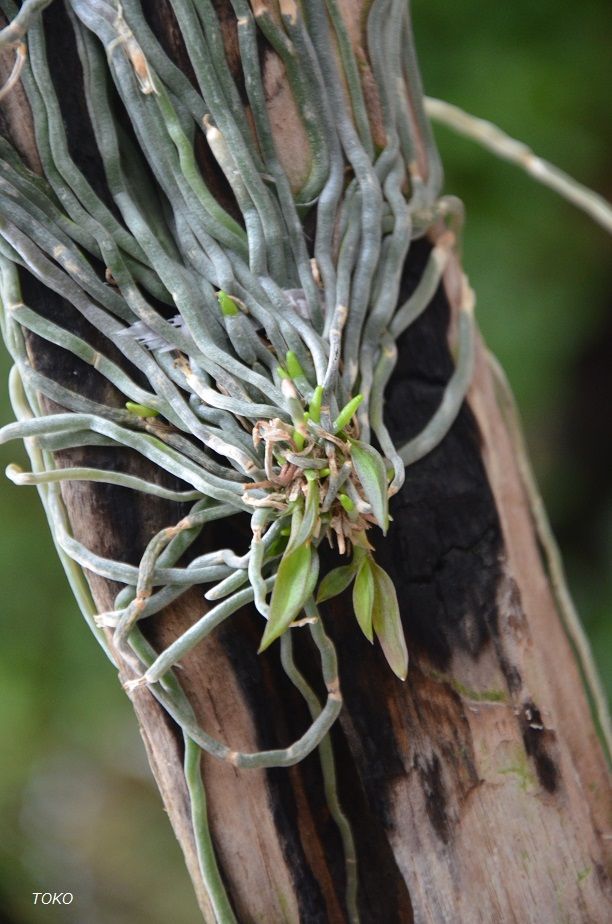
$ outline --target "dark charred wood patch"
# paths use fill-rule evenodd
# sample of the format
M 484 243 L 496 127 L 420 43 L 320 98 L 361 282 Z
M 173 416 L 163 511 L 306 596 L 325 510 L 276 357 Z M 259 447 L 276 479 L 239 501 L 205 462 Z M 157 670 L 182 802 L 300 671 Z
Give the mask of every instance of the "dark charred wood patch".
M 393 734 L 389 723 L 377 721 L 371 702 L 378 702 L 379 692 L 374 688 L 368 692 L 370 697 L 368 728 L 363 731 L 370 777 L 366 787 L 358 772 L 344 731 L 337 724 L 332 731 L 340 803 L 348 817 L 355 837 L 360 873 L 360 908 L 364 924 L 384 924 L 391 920 L 404 924 L 412 924 L 412 913 L 409 895 L 389 844 L 385 830 L 383 805 Z M 324 895 L 319 887 L 312 888 L 307 884 L 314 873 L 298 834 L 296 787 L 300 787 L 319 841 L 318 850 L 331 875 L 337 901 L 343 908 L 345 882 L 343 850 L 338 830 L 326 804 L 318 755 L 315 751 L 288 774 L 285 770 L 268 770 L 269 797 L 277 828 L 281 832 L 283 847 L 299 896 L 308 894 L 309 907 L 301 907 L 302 920 L 306 922 L 326 920 Z M 262 655 L 256 654 L 261 631 L 261 617 L 246 609 L 217 631 L 248 702 L 261 748 L 282 747 L 303 733 L 311 719 L 302 698 L 279 666 L 277 646 Z M 324 697 L 317 655 L 305 629 L 303 636 L 296 639 L 294 658 L 322 701 Z M 372 742 L 370 731 L 381 726 L 387 730 L 387 747 Z M 350 655 L 340 649 L 342 686 L 350 674 Z M 356 623 L 351 619 L 346 634 L 355 636 Z M 351 715 L 357 719 L 361 712 L 350 703 Z M 328 619 L 325 627 L 334 634 L 337 627 Z M 397 773 L 404 772 L 399 756 L 396 763 Z M 378 673 L 385 676 L 385 666 L 378 663 Z M 372 798 L 378 788 L 381 799 Z M 361 665 L 356 681 L 363 677 Z M 376 777 L 379 785 L 371 785 Z
M 523 740 L 526 752 L 533 761 L 540 784 L 548 793 L 554 793 L 559 786 L 559 770 L 550 753 L 551 747 L 554 743 L 554 733 L 544 727 L 540 711 L 531 700 L 523 705 L 520 720 Z
M 125 397 L 109 381 L 92 366 L 70 352 L 26 330 L 25 335 L 34 368 L 40 373 L 87 398 L 119 408 L 124 407 Z M 139 385 L 144 388 L 150 387 L 144 373 L 128 360 L 111 340 L 102 334 L 88 322 L 72 304 L 51 290 L 46 288 L 28 273 L 21 271 L 20 278 L 25 304 L 37 305 L 37 313 L 78 336 L 119 366 Z
M 427 814 L 434 829 L 442 841 L 446 844 L 450 841 L 451 833 L 451 823 L 448 815 L 447 796 L 446 788 L 444 783 L 442 766 L 438 755 L 434 753 L 430 759 L 422 755 L 417 756 L 416 767 L 424 795 Z
M 303 699 L 287 678 L 279 664 L 278 644 L 262 655 L 256 655 L 262 629 L 262 618 L 251 608 L 245 608 L 218 629 L 219 638 L 242 690 L 256 730 L 259 749 L 283 748 L 305 731 L 310 719 Z M 300 764 L 297 772 L 290 774 L 284 769 L 272 769 L 267 772 L 268 796 L 275 823 L 300 904 L 301 920 L 317 923 L 327 921 L 325 896 L 310 865 L 300 838 L 296 797 L 292 782 L 304 791 L 314 826 L 323 843 L 326 857 L 340 870 L 342 866 L 341 844 L 336 830 L 327 824 L 326 809 L 316 752 Z M 334 878 L 335 887 L 340 887 L 343 877 Z
M 316 924 L 324 924 L 328 919 L 325 897 L 317 879 L 316 872 L 309 864 L 299 835 L 298 812 L 290 776 L 285 769 L 270 769 L 267 774 L 269 798 L 275 824 L 295 889 L 295 894 L 299 904 L 300 921 Z M 340 888 L 343 877 L 333 876 L 334 885 Z
M 390 719 L 381 721 L 379 717 L 387 715 L 387 705 L 393 698 L 394 690 L 401 682 L 391 674 L 378 646 L 370 644 L 362 634 L 353 615 L 349 592 L 333 600 L 324 610 L 327 628 L 339 653 L 340 681 L 345 706 L 340 718 L 353 755 L 357 757 L 362 783 L 367 792 L 370 805 L 386 826 L 391 821 L 386 818 L 387 805 L 386 788 L 405 774 L 404 759 Z
M 441 670 L 446 668 L 456 647 L 476 658 L 490 639 L 497 623 L 496 588 L 499 581 L 502 544 L 498 515 L 479 451 L 479 436 L 473 416 L 465 404 L 444 442 L 423 459 L 407 469 L 405 486 L 390 505 L 394 521 L 386 541 L 377 541 L 377 554 L 396 584 L 409 645 L 412 651 L 423 651 Z M 388 390 L 386 417 L 391 434 L 398 445 L 415 436 L 426 424 L 439 403 L 453 368 L 446 337 L 450 309 L 441 289 L 421 317 L 400 339 L 398 364 Z M 430 247 L 421 241 L 412 248 L 404 276 L 400 302 L 409 296 L 419 279 Z
M 196 89 L 198 87 L 196 77 L 187 51 L 182 33 L 178 25 L 171 3 L 166 0 L 142 0 L 142 8 L 144 16 L 153 33 L 168 56 L 185 75 Z
M 413 924 L 413 912 L 409 892 L 395 860 L 377 803 L 372 797 L 372 787 L 364 787 L 343 727 L 338 722 L 331 733 L 337 765 L 337 772 L 342 806 L 351 823 L 357 851 L 360 884 L 359 889 L 359 905 L 362 924 L 387 924 L 391 921 L 401 924 Z M 384 763 L 385 755 L 381 754 L 372 758 L 380 767 Z
M 70 154 L 81 170 L 96 193 L 112 211 L 116 211 L 106 184 L 104 171 L 89 118 L 83 90 L 82 73 L 73 29 L 63 4 L 54 4 L 52 9 L 44 13 L 45 37 L 48 48 L 54 51 L 48 54 L 48 64 L 62 113 Z

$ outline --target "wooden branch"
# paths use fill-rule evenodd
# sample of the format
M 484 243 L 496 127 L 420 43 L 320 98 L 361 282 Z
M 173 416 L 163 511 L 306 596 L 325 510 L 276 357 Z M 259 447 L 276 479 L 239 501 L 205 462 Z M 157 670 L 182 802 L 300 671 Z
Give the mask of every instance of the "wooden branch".
M 346 599 L 326 608 L 325 623 L 338 646 L 344 703 L 340 725 L 333 729 L 340 798 L 355 832 L 360 868 L 360 911 L 363 924 L 473 922 L 605 922 L 607 917 L 604 841 L 608 796 L 606 771 L 573 656 L 554 605 L 509 434 L 497 403 L 483 345 L 467 405 L 444 443 L 409 470 L 406 485 L 392 502 L 393 527 L 376 552 L 397 585 L 411 658 L 410 678 L 404 685 L 391 674 L 381 654 L 358 633 Z M 325 802 L 317 755 L 289 770 L 240 770 L 205 756 L 202 763 L 213 836 L 222 872 L 239 922 L 346 922 L 341 844 Z M 277 646 L 257 657 L 262 618 L 245 609 L 182 661 L 181 681 L 203 727 L 238 750 L 278 747 L 300 735 L 308 721 L 304 704 L 279 667 Z M 389 388 L 387 413 L 394 437 L 400 442 L 416 433 L 435 409 L 453 365 L 448 346 L 448 323 L 457 307 L 459 267 L 453 263 L 430 307 L 401 341 L 399 368 Z M 80 483 L 62 489 L 75 536 L 100 553 L 136 564 L 147 539 L 182 515 L 178 506 L 151 499 L 139 500 L 126 489 Z M 198 870 L 182 768 L 182 741 L 176 728 L 146 689 L 131 694 L 151 766 L 192 877 L 205 921 L 215 921 Z M 79 108 L 78 74 L 61 7 L 46 13 L 57 82 L 70 98 L 75 139 Z M 32 337 L 32 361 L 61 381 L 75 376 L 89 395 L 109 402 L 108 384 L 73 359 Z M 204 603 L 194 590 L 147 623 L 152 644 L 165 646 L 202 614 Z M 4 127 L 34 168 L 38 166 L 23 94 L 16 90 L 7 102 Z M 294 164 L 296 183 L 305 173 L 282 92 L 270 91 L 278 142 L 286 162 Z M 178 61 L 183 57 L 166 4 L 144 4 Z M 40 311 L 65 318 L 69 307 L 29 280 L 25 296 Z M 430 244 L 424 241 L 412 247 L 404 274 L 403 299 L 418 281 Z M 94 448 L 59 454 L 59 464 L 105 465 L 110 450 Z M 99 610 L 110 608 L 116 587 L 90 574 L 91 587 Z M 316 678 L 313 653 L 305 637 L 295 654 L 303 672 Z M 130 472 L 160 479 L 143 460 L 124 453 Z M 342 3 L 359 43 L 361 3 Z M 233 541 L 227 525 L 213 526 L 203 542 Z M 283 84 L 277 61 L 269 59 L 268 86 Z M 79 135 L 79 158 L 93 157 L 89 138 Z M 374 90 L 368 105 L 376 110 Z

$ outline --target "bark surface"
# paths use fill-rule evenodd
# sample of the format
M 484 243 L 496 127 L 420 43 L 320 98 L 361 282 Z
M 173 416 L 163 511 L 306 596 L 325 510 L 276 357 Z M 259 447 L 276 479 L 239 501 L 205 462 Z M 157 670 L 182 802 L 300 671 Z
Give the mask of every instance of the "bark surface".
M 392 500 L 393 525 L 386 540 L 377 541 L 377 555 L 396 583 L 411 660 L 409 679 L 404 685 L 391 674 L 380 652 L 357 631 L 349 600 L 341 598 L 323 612 L 339 653 L 344 709 L 333 734 L 341 801 L 356 836 L 360 873 L 360 908 L 363 924 L 515 923 L 520 924 L 601 924 L 610 919 L 603 839 L 609 808 L 606 769 L 573 656 L 562 627 L 542 559 L 510 436 L 499 408 L 484 348 L 479 344 L 476 374 L 468 399 L 449 436 L 434 452 L 408 470 L 405 488 Z M 214 842 L 239 922 L 338 924 L 345 921 L 343 857 L 339 837 L 326 806 L 317 754 L 290 770 L 241 771 L 207 757 L 202 761 Z M 304 704 L 280 668 L 277 646 L 258 657 L 261 617 L 246 608 L 185 659 L 181 679 L 203 727 L 238 750 L 280 747 L 301 734 L 309 720 Z M 453 365 L 447 340 L 457 302 L 458 266 L 453 265 L 428 309 L 401 342 L 399 367 L 388 391 L 387 413 L 393 434 L 400 443 L 418 432 L 436 408 Z M 75 536 L 99 553 L 137 564 L 146 541 L 161 527 L 178 521 L 182 508 L 108 485 L 76 484 L 63 490 Z M 138 690 L 132 697 L 153 771 L 194 882 L 205 921 L 214 921 L 198 872 L 182 768 L 182 736 L 146 690 Z M 77 158 L 91 179 L 103 186 L 92 140 L 83 128 L 78 66 L 62 9 L 55 4 L 45 15 L 54 72 Z M 30 346 L 33 364 L 97 400 L 114 401 L 107 383 L 75 359 L 32 336 Z M 149 639 L 165 646 L 203 613 L 202 596 L 193 591 L 149 623 Z M 38 162 L 27 105 L 19 88 L 6 100 L 5 130 L 35 170 Z M 271 62 L 268 82 L 280 147 L 300 177 L 299 148 L 291 131 L 293 112 L 283 110 L 282 77 Z M 24 276 L 25 300 L 65 324 L 74 312 L 61 300 Z M 148 2 L 148 17 L 180 64 L 185 59 L 166 5 Z M 107 449 L 91 448 L 62 454 L 59 463 L 109 466 L 119 455 Z M 431 241 L 413 246 L 404 273 L 402 299 L 417 284 Z M 89 574 L 98 609 L 110 609 L 116 586 Z M 248 521 L 242 528 L 213 525 L 203 542 L 236 542 L 236 529 L 248 541 Z M 159 479 L 140 458 L 121 451 L 123 469 Z M 313 652 L 305 638 L 295 654 L 305 673 L 315 677 Z M 343 2 L 358 44 L 360 3 Z

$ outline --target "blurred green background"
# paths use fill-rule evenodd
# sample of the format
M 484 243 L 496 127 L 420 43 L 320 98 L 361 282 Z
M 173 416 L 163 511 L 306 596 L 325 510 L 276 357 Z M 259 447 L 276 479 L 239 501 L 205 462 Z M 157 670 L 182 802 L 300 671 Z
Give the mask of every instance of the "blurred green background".
M 0 711 L 0 919 L 20 924 L 38 921 L 90 924 L 195 924 L 199 917 L 177 846 L 149 774 L 135 721 L 114 673 L 77 612 L 56 558 L 35 490 L 15 487 L 0 480 L 0 584 L 1 588 Z M 589 219 L 517 171 L 442 128 L 437 134 L 446 168 L 446 190 L 464 198 L 468 215 L 464 246 L 465 264 L 478 297 L 478 318 L 486 339 L 506 369 L 519 402 L 536 471 L 564 555 L 572 589 L 607 684 L 612 680 L 612 576 L 608 567 L 612 545 L 612 335 L 610 241 Z M 550 0 L 496 4 L 466 0 L 456 7 L 442 0 L 415 0 L 413 4 L 417 44 L 427 92 L 492 120 L 591 187 L 612 199 L 612 122 L 609 117 L 612 16 L 608 0 L 584 0 L 580 5 Z M 61 909 L 33 907 L 31 892 L 68 890 L 77 893 L 73 906 Z M 26 461 L 18 445 L 13 444 L 0 450 L 0 470 L 10 461 Z M 1 423 L 12 418 L 5 395 L 0 406 Z M 3 351 L 0 376 L 4 382 L 9 365 Z

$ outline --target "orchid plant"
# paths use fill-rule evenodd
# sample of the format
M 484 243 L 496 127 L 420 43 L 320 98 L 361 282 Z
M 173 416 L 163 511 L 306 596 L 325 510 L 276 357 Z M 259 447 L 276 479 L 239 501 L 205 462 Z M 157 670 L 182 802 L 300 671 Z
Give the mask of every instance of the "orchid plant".
M 462 219 L 462 203 L 441 193 L 442 172 L 423 102 L 406 0 L 364 2 L 363 30 L 357 48 L 341 0 L 228 0 L 226 6 L 240 51 L 240 74 L 230 67 L 217 5 L 210 0 L 168 0 L 194 80 L 170 59 L 145 17 L 139 0 L 67 0 L 91 131 L 103 171 L 104 192 L 96 191 L 70 146 L 48 59 L 41 13 L 50 0 L 0 1 L 9 24 L 0 34 L 0 49 L 13 49 L 15 65 L 0 95 L 8 96 L 21 83 L 31 111 L 40 170 L 35 174 L 8 140 L 0 140 L 0 288 L 3 334 L 15 362 L 9 387 L 18 421 L 0 430 L 0 441 L 25 438 L 33 470 L 7 469 L 15 483 L 38 485 L 58 549 L 84 614 L 111 658 L 117 655 L 133 674 L 127 688 L 146 685 L 182 729 L 202 875 L 219 921 L 235 921 L 205 825 L 205 804 L 199 768 L 201 750 L 241 767 L 288 767 L 319 747 L 330 808 L 345 846 L 348 919 L 358 921 L 356 856 L 351 830 L 336 797 L 334 761 L 327 733 L 341 710 L 338 663 L 318 606 L 351 588 L 356 623 L 370 643 L 376 638 L 393 673 L 406 680 L 408 655 L 395 587 L 376 559 L 377 538 L 390 528 L 389 500 L 403 485 L 406 469 L 439 444 L 455 419 L 471 382 L 474 350 L 473 295 L 464 277 L 456 317 L 455 367 L 440 405 L 422 432 L 404 446 L 394 445 L 384 420 L 384 393 L 397 361 L 397 341 L 428 306 L 452 260 Z M 313 722 L 300 739 L 285 749 L 248 753 L 234 751 L 201 728 L 174 667 L 219 625 L 251 601 L 264 619 L 260 651 L 280 640 L 282 665 L 308 703 Z M 74 538 L 59 487 L 63 480 L 103 481 L 192 506 L 186 515 L 151 538 L 138 567 L 103 557 Z M 308 153 L 308 168 L 298 183 L 280 154 L 269 113 L 261 56 L 263 46 L 285 75 Z M 95 401 L 35 368 L 26 346 L 30 332 L 70 354 L 107 380 L 108 403 Z M 128 447 L 183 485 L 177 490 L 124 472 L 80 466 L 58 467 L 53 453 L 85 446 Z M 195 585 L 211 607 L 162 652 L 154 649 L 139 626 Z M 250 515 L 252 539 L 247 550 L 219 548 L 180 564 L 207 523 L 239 515 Z M 292 636 L 307 627 L 320 653 L 327 698 L 323 706 L 293 662 Z M 22 280 L 26 272 L 60 297 L 87 323 L 76 328 L 23 301 Z M 430 232 L 432 244 L 425 270 L 409 298 L 400 301 L 402 271 L 412 242 Z M 111 612 L 96 613 L 82 569 L 123 584 Z M 197 153 L 203 145 L 223 176 L 233 204 L 227 208 L 211 193 Z M 335 568 L 319 576 L 319 550 L 326 541 L 339 557 Z M 433 100 L 432 114 L 458 122 L 456 112 Z M 583 194 L 580 204 L 607 212 Z M 44 398 L 62 409 L 48 414 Z

